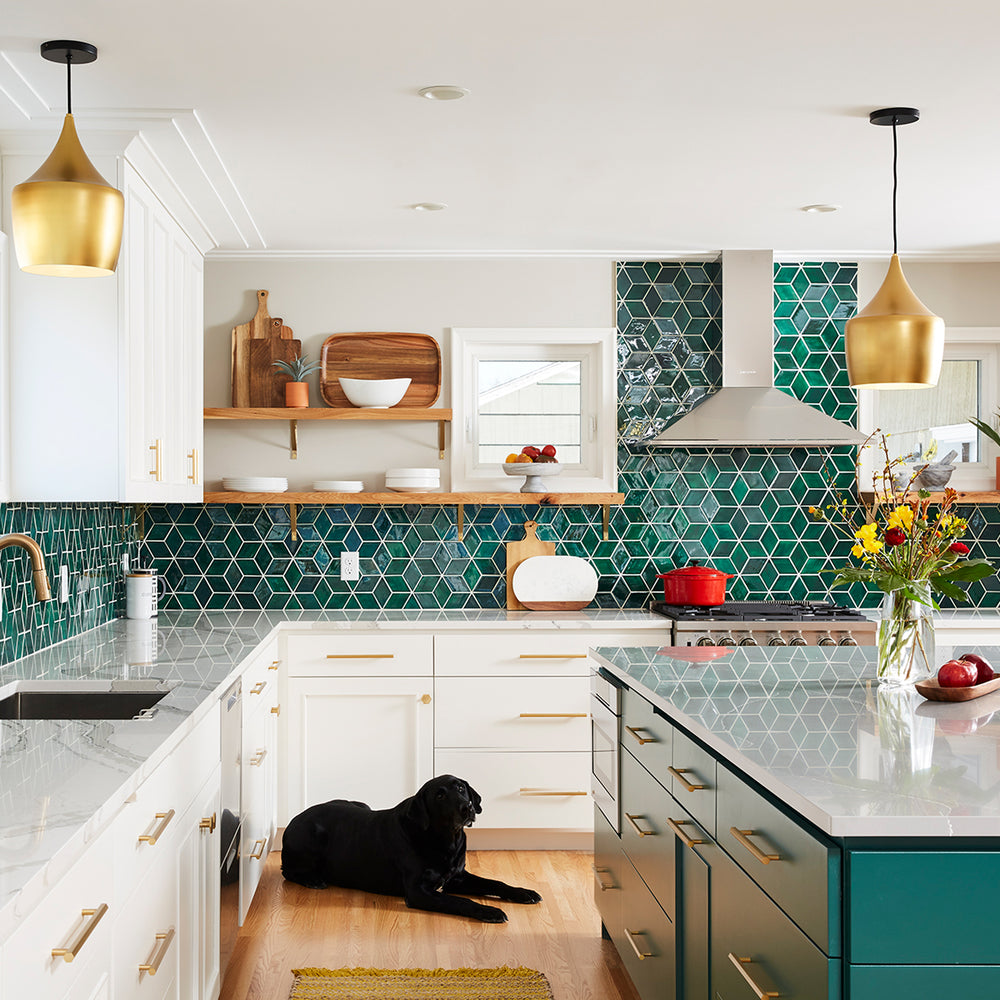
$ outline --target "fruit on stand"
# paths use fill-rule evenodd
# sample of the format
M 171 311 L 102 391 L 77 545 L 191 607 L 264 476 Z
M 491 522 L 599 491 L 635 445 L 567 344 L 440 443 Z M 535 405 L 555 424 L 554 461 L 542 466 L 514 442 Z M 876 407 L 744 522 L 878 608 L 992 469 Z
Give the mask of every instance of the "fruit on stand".
M 966 653 L 957 658 L 972 663 L 977 667 L 978 674 L 975 684 L 979 684 L 993 679 L 997 676 L 990 663 L 983 657 L 977 654 L 971 653 Z
M 532 462 L 539 462 L 546 463 L 556 462 L 556 447 L 550 444 L 540 449 L 533 445 L 524 446 L 519 454 L 511 453 L 505 458 L 505 464 Z
M 518 461 L 518 457 L 517 453 L 510 453 L 504 460 L 506 464 L 514 463 Z
M 937 675 L 938 684 L 942 687 L 971 687 L 977 683 L 978 669 L 974 663 L 960 659 L 952 659 L 943 664 L 939 669 Z
M 557 459 L 553 456 L 548 455 L 544 454 L 539 455 L 535 460 L 536 463 L 556 463 Z
M 514 458 L 514 463 L 531 463 L 533 458 L 523 453 L 521 453 Z
M 554 459 L 556 455 L 556 450 L 555 446 L 549 444 L 544 446 L 541 450 L 543 455 L 547 456 Z

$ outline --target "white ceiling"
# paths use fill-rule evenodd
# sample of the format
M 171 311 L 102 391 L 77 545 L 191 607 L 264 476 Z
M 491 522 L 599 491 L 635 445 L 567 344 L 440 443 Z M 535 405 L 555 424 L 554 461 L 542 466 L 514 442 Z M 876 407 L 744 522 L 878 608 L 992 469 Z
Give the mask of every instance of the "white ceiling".
M 21 0 L 6 6 L 0 33 L 0 149 L 17 133 L 34 132 L 53 142 L 64 107 L 64 72 L 37 54 L 44 39 L 77 37 L 99 46 L 99 60 L 74 72 L 74 107 L 84 146 L 112 127 L 140 130 L 144 144 L 184 190 L 218 252 L 409 254 L 581 254 L 660 257 L 752 246 L 825 257 L 883 254 L 890 248 L 891 130 L 868 125 L 868 111 L 895 104 L 920 108 L 922 121 L 900 129 L 900 252 L 904 256 L 1000 260 L 1000 128 L 998 124 L 1000 6 L 991 0 L 840 0 L 836 3 L 636 0 L 285 0 L 173 0 L 169 5 L 120 0 Z M 462 102 L 426 102 L 416 91 L 431 84 L 457 84 L 472 91 Z M 448 203 L 447 211 L 421 214 L 407 207 L 423 200 Z M 813 216 L 800 209 L 815 202 L 840 205 L 837 213 Z

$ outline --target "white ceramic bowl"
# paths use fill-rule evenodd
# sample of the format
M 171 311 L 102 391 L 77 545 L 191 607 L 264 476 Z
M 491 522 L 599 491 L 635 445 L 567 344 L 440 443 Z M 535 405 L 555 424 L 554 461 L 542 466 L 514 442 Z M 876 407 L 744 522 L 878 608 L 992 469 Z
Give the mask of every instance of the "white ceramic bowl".
M 387 379 L 360 379 L 339 377 L 338 380 L 344 393 L 354 406 L 366 408 L 388 408 L 398 403 L 406 392 L 411 382 L 411 378 Z
M 386 470 L 385 475 L 388 477 L 405 477 L 410 476 L 424 478 L 440 478 L 440 469 L 433 467 L 413 467 L 411 468 L 391 468 Z

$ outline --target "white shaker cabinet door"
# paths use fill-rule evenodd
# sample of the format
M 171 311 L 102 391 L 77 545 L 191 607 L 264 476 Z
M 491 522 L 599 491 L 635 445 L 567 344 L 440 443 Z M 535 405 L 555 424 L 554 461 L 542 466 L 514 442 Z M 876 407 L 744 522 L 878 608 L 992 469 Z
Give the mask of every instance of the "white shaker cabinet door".
M 311 805 L 338 798 L 362 801 L 376 809 L 390 807 L 412 794 L 433 775 L 433 728 L 432 677 L 376 677 L 310 678 L 290 677 L 288 683 L 288 721 L 287 788 L 289 818 Z

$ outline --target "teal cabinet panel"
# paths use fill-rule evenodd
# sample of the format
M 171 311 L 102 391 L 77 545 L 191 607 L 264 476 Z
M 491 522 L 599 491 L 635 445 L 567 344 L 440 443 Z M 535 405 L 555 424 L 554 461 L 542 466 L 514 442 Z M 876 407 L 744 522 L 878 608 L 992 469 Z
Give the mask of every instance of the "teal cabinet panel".
M 677 973 L 674 924 L 661 908 L 635 869 L 626 861 L 623 871 L 623 910 L 624 916 L 623 943 L 616 946 L 641 1000 L 676 1000 Z
M 673 762 L 670 769 L 672 794 L 710 835 L 716 836 L 716 800 L 717 766 L 715 757 L 680 730 L 675 729 L 673 737 Z
M 718 841 L 733 858 L 807 934 L 828 955 L 835 958 L 841 954 L 840 927 L 841 921 L 840 848 L 809 831 L 751 787 L 737 774 L 720 764 L 718 771 Z
M 596 805 L 595 807 L 594 882 L 594 898 L 603 923 L 611 939 L 617 943 L 622 940 L 623 915 L 622 906 L 622 870 L 627 861 L 622 851 L 619 837 Z
M 850 851 L 847 860 L 847 953 L 850 963 L 877 965 L 1000 965 L 1000 939 L 997 934 L 997 888 L 1000 884 L 1000 851 L 939 851 Z
M 622 745 L 634 755 L 664 787 L 669 789 L 670 783 L 669 767 L 672 763 L 672 744 L 674 727 L 666 718 L 655 712 L 651 704 L 627 688 L 623 693 L 622 732 Z
M 848 967 L 849 1000 L 889 1000 L 928 997 L 951 998 L 955 1000 L 986 1000 L 1000 996 L 1000 966 L 852 966 Z
M 677 918 L 675 928 L 675 937 L 678 967 L 678 997 L 682 1000 L 705 1000 L 709 997 L 710 969 L 710 899 L 711 857 L 718 850 L 708 837 L 690 820 L 679 824 L 683 833 L 692 841 L 706 841 L 706 843 L 687 846 L 682 840 L 677 843 Z

